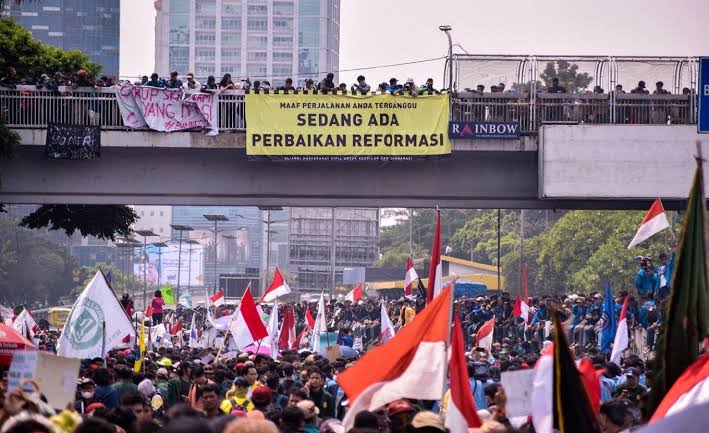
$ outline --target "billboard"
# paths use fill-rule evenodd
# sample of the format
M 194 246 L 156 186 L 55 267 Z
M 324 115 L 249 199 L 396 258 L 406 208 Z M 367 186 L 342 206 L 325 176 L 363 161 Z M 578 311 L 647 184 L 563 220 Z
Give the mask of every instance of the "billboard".
M 162 247 L 161 252 L 158 247 L 151 245 L 146 246 L 144 256 L 142 247 L 134 249 L 134 276 L 142 283 L 144 276 L 148 284 L 158 285 L 171 284 L 176 287 L 178 279 L 178 260 L 179 258 L 180 286 L 204 286 L 204 247 L 199 244 L 191 245 L 183 242 L 181 255 L 178 242 L 170 242 L 167 247 Z
M 268 158 L 298 160 L 346 159 L 410 159 L 414 157 L 445 155 L 451 153 L 451 143 L 448 137 L 449 103 L 448 95 L 422 95 L 418 96 L 382 94 L 353 95 L 319 94 L 272 94 L 247 94 L 247 127 L 246 136 L 247 155 L 251 158 Z

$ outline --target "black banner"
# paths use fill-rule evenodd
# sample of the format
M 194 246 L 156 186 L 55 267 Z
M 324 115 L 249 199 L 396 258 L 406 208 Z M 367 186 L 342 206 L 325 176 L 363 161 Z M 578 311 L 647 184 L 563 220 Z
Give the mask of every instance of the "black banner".
M 46 145 L 45 149 L 47 156 L 51 159 L 65 159 L 80 160 L 95 159 L 100 157 L 100 127 L 94 126 L 63 124 L 50 123 L 47 130 Z

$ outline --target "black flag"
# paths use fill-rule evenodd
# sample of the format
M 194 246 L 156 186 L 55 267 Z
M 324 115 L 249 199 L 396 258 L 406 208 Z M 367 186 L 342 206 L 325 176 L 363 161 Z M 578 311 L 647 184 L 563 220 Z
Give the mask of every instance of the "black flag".
M 421 279 L 418 279 L 418 283 L 416 291 L 415 302 L 415 310 L 417 314 L 426 307 L 426 302 L 427 290 L 422 283 Z

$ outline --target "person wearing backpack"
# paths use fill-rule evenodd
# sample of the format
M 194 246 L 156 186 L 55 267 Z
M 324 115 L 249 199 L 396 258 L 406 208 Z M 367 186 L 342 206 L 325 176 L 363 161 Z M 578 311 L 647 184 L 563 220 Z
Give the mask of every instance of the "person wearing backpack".
M 249 388 L 249 383 L 245 378 L 240 376 L 234 380 L 234 386 L 232 390 L 228 391 L 225 398 L 220 405 L 220 410 L 226 414 L 230 414 L 234 411 L 240 411 L 245 413 L 254 409 L 254 404 L 248 399 L 247 395 Z

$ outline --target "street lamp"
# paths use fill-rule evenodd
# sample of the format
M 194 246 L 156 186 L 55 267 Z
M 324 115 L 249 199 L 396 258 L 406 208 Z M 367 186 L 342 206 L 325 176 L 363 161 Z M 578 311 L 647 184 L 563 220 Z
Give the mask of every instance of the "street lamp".
M 161 272 L 162 264 L 161 259 L 162 249 L 168 247 L 168 244 L 164 242 L 155 242 L 151 244 L 158 248 L 158 285 L 160 285 L 162 281 L 161 278 Z
M 159 236 L 151 230 L 138 230 L 134 232 L 138 235 L 143 237 L 143 276 L 144 280 L 143 289 L 143 308 L 145 308 L 147 304 L 147 280 L 146 276 L 147 268 L 147 255 L 146 251 L 147 241 L 146 237 L 150 237 Z
M 193 245 L 198 244 L 200 243 L 196 240 L 190 239 L 188 239 L 184 241 L 189 245 L 188 266 L 188 292 L 191 292 L 191 261 L 192 251 Z
M 203 217 L 209 221 L 214 223 L 214 261 L 213 265 L 214 277 L 214 293 L 218 292 L 217 291 L 217 228 L 218 222 L 224 222 L 230 220 L 224 215 L 204 214 Z
M 129 270 L 128 269 L 128 256 L 133 257 L 134 251 L 135 246 L 140 244 L 140 242 L 132 238 L 125 237 L 121 237 L 116 239 L 115 245 L 121 252 L 120 257 L 122 258 L 123 266 L 122 272 L 124 273 L 124 281 L 123 294 L 125 294 L 128 287 L 129 280 L 128 279 Z M 129 272 L 132 273 L 132 270 Z
M 448 39 L 449 45 L 448 63 L 449 75 L 449 93 L 452 94 L 453 90 L 453 69 L 452 71 L 453 63 L 453 47 L 452 38 L 450 33 L 453 28 L 449 25 L 439 25 L 439 30 L 443 31 L 446 35 Z
M 181 263 L 181 247 L 183 240 L 183 231 L 192 231 L 193 227 L 185 225 L 177 224 L 171 224 L 172 229 L 179 232 L 178 253 L 178 259 L 177 282 L 177 288 L 176 293 L 177 297 L 177 301 L 179 304 L 180 294 L 180 285 Z
M 259 218 L 247 217 L 240 214 L 235 215 L 241 218 L 255 220 L 260 222 L 266 225 L 266 233 L 267 237 L 266 244 L 266 260 L 265 271 L 263 276 L 262 287 L 262 294 L 266 287 L 266 281 L 270 266 L 270 234 L 275 232 L 270 230 L 271 224 L 283 222 L 287 222 L 289 220 L 270 220 L 270 212 L 274 210 L 278 211 L 283 209 L 279 206 L 259 206 L 259 210 L 267 212 L 267 217 L 265 221 Z

